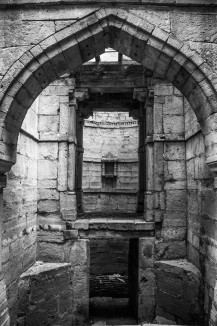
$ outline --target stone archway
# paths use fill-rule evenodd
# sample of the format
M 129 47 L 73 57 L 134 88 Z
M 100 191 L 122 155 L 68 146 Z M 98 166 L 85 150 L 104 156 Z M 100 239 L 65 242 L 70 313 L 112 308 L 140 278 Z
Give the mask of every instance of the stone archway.
M 2 81 L 1 98 L 1 133 L 2 141 L 0 149 L 0 171 L 3 173 L 9 170 L 16 160 L 16 147 L 17 139 L 21 125 L 27 111 L 34 100 L 49 83 L 67 72 L 71 71 L 92 58 L 104 52 L 106 47 L 112 47 L 116 50 L 132 58 L 148 68 L 156 72 L 176 86 L 188 100 L 195 112 L 202 126 L 205 137 L 207 162 L 214 172 L 216 169 L 216 135 L 215 131 L 216 103 L 216 95 L 215 84 L 211 68 L 196 54 L 180 42 L 172 35 L 162 30 L 146 21 L 124 11 L 99 10 L 94 14 L 52 35 L 24 54 L 9 70 Z
M 0 150 L 1 170 L 4 174 L 16 161 L 16 147 L 17 139 L 22 122 L 29 107 L 42 90 L 52 81 L 64 74 L 71 71 L 96 56 L 104 53 L 106 47 L 111 47 L 135 60 L 165 78 L 178 88 L 187 99 L 194 110 L 202 126 L 205 137 L 207 162 L 214 172 L 216 168 L 216 156 L 215 152 L 216 144 L 213 123 L 215 118 L 217 98 L 215 86 L 215 77 L 210 66 L 193 51 L 171 34 L 163 30 L 146 20 L 140 18 L 123 10 L 100 9 L 91 15 L 50 36 L 28 51 L 17 61 L 10 68 L 2 80 L 2 85 L 0 94 L 1 104 L 1 137 L 2 141 Z

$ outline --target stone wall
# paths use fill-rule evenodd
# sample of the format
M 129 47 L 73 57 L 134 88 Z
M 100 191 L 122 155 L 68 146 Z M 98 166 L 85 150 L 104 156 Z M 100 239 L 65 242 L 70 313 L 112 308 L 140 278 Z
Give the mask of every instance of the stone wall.
M 84 159 L 83 170 L 84 210 L 87 211 L 116 211 L 135 212 L 137 207 L 138 173 L 138 125 L 136 121 L 129 117 L 129 113 L 119 112 L 94 112 L 92 117 L 85 121 L 84 128 Z M 113 178 L 102 177 L 103 161 L 109 154 L 116 163 L 117 175 Z
M 4 190 L 4 207 L 2 223 L 2 251 L 3 249 L 2 257 L 3 271 L 5 275 L 5 279 L 9 311 L 12 325 L 16 325 L 17 293 L 17 286 L 20 275 L 30 266 L 35 262 L 36 258 L 37 222 L 37 173 L 38 135 L 37 131 L 38 121 L 38 102 L 36 101 L 27 114 L 19 135 L 17 153 L 17 162 L 10 171 L 7 176 L 7 186 Z
M 45 261 L 61 262 L 65 261 L 63 245 L 64 241 L 60 226 L 64 224 L 61 209 L 65 207 L 67 184 L 67 166 L 68 146 L 67 142 L 68 128 L 68 114 L 69 110 L 68 83 L 68 79 L 60 79 L 47 87 L 42 93 L 39 98 L 38 130 L 39 134 L 38 161 L 38 223 L 39 227 L 38 236 L 37 259 Z
M 191 262 L 201 270 L 203 276 L 204 288 L 204 301 L 205 323 L 207 324 L 211 309 L 215 304 L 214 290 L 216 282 L 217 263 L 216 258 L 216 232 L 217 228 L 216 219 L 216 193 L 213 189 L 213 183 L 214 179 L 209 169 L 205 163 L 205 149 L 204 140 L 199 126 L 193 111 L 190 107 L 186 105 L 185 115 L 186 133 L 186 155 L 187 177 L 187 193 L 188 197 L 187 206 L 188 216 L 187 221 L 188 231 L 187 240 L 188 256 Z M 217 316 L 215 309 L 212 309 L 212 318 L 214 321 Z
M 21 275 L 18 287 L 18 297 L 19 301 L 18 310 L 18 316 L 17 325 L 26 325 L 39 326 L 43 324 L 52 325 L 61 325 L 68 326 L 72 325 L 72 286 L 73 288 L 72 279 L 72 275 L 71 264 L 63 263 L 65 264 L 57 263 L 47 263 L 37 262 L 30 268 L 26 272 Z
M 162 228 L 160 232 L 157 232 L 156 247 L 156 260 L 169 259 L 178 259 L 186 257 L 186 205 L 187 201 L 186 190 L 186 168 L 185 164 L 184 119 L 183 113 L 184 107 L 184 100 L 182 94 L 174 87 L 164 81 L 157 80 L 154 89 L 153 128 L 153 133 L 154 143 L 149 145 L 153 153 L 153 171 L 151 171 L 152 179 L 148 181 L 150 190 L 146 197 L 147 214 L 155 217 L 155 222 L 162 222 Z
M 156 263 L 156 317 L 155 322 L 162 324 L 174 324 L 183 325 L 187 324 L 194 325 L 200 325 L 202 321 L 201 307 L 201 275 L 198 269 L 192 264 L 184 260 L 175 261 L 171 260 L 169 261 L 160 261 Z

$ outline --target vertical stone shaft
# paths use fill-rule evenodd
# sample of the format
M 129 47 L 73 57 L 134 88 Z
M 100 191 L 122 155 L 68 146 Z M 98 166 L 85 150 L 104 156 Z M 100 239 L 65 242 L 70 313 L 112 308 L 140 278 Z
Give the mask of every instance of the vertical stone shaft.
M 77 131 L 76 124 L 76 111 L 77 107 L 76 100 L 74 99 L 70 101 L 69 106 L 70 110 L 69 117 L 69 135 L 68 142 L 69 140 L 68 160 L 68 190 L 71 192 L 75 192 L 75 177 L 76 157 L 76 147 L 77 143 L 76 132 Z
M 79 212 L 82 212 L 83 210 L 83 204 L 82 206 L 83 199 L 82 182 L 83 162 L 83 151 L 84 153 L 83 144 L 83 126 L 84 120 L 80 113 L 79 115 L 78 113 L 77 120 L 77 154 L 76 173 L 76 180 L 77 200 L 77 207 Z
M 146 102 L 146 182 L 145 203 L 145 217 L 146 221 L 153 221 L 154 219 L 154 195 L 153 193 L 154 187 L 153 176 L 154 172 L 153 151 L 154 153 L 153 140 L 153 110 L 154 98 L 154 94 L 152 90 L 149 90 L 149 93 Z
M 139 176 L 138 181 L 139 179 L 138 190 L 138 204 L 137 211 L 139 212 L 143 212 L 144 210 L 144 196 L 146 175 L 145 162 L 146 150 L 145 146 L 146 126 L 144 106 L 144 101 L 140 103 L 139 124 L 139 146 L 138 150 L 139 166 Z

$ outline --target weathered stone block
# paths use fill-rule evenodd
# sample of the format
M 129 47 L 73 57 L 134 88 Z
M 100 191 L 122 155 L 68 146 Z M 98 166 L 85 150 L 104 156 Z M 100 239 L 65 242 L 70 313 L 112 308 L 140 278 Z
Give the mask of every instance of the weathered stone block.
M 40 200 L 38 203 L 38 210 L 40 213 L 44 212 L 42 213 L 47 213 L 59 211 L 60 207 L 59 205 L 59 201 L 58 200 L 54 200 L 50 199 L 51 200 L 45 199 L 47 200 Z
M 165 103 L 163 105 L 163 110 L 164 114 L 177 115 L 182 115 L 183 113 L 183 97 L 179 96 L 174 96 L 175 95 L 171 96 L 165 96 Z
M 45 142 L 47 143 L 40 142 L 38 148 L 38 159 L 41 160 L 53 160 L 57 159 L 58 155 L 58 144 L 53 142 Z
M 172 190 L 174 191 L 167 190 L 166 193 L 166 210 L 173 210 L 182 211 L 186 211 L 187 198 L 185 190 Z
M 184 132 L 184 120 L 183 116 L 176 116 L 176 117 L 174 120 L 172 115 L 166 115 L 164 116 L 163 125 L 163 129 L 165 134 L 183 134 Z
M 64 248 L 62 244 L 58 244 L 43 242 L 39 242 L 37 248 L 37 259 L 46 262 L 63 262 L 64 260 Z
M 46 96 L 42 95 L 39 98 L 39 114 L 42 115 L 58 115 L 59 105 L 59 97 L 55 95 Z
M 39 160 L 38 163 L 38 178 L 39 180 L 50 179 L 56 179 L 57 177 L 57 161 Z
M 153 267 L 154 265 L 154 238 L 140 238 L 139 241 L 139 266 L 144 269 L 147 268 Z
M 161 241 L 156 241 L 155 250 L 155 256 L 157 260 L 162 259 L 181 259 L 186 257 L 186 248 L 185 241 L 165 241 L 159 240 Z

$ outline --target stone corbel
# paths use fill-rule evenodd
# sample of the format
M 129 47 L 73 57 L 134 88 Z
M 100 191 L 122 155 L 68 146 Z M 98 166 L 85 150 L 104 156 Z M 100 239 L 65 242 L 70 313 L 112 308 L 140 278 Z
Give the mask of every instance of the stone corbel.
M 140 102 L 145 102 L 146 100 L 146 99 L 148 92 L 147 88 L 134 88 L 133 91 L 133 99 L 137 99 Z
M 84 100 L 89 98 L 88 88 L 75 88 L 74 95 L 74 96 L 78 102 L 84 101 Z

